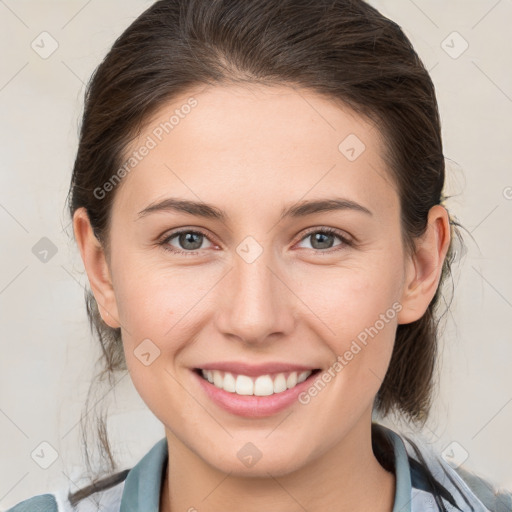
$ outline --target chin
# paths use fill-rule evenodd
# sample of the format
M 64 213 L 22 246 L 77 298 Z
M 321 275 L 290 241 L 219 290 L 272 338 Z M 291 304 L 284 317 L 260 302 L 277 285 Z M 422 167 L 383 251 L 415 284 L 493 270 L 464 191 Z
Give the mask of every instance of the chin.
M 292 453 L 279 455 L 273 452 L 271 456 L 265 456 L 265 450 L 259 451 L 252 443 L 248 443 L 239 450 L 233 452 L 229 449 L 229 453 L 213 454 L 212 460 L 207 462 L 221 472 L 234 476 L 256 478 L 268 478 L 270 475 L 276 477 L 284 476 L 295 471 L 301 467 L 301 461 L 297 459 L 297 454 Z M 234 456 L 230 455 L 234 452 Z

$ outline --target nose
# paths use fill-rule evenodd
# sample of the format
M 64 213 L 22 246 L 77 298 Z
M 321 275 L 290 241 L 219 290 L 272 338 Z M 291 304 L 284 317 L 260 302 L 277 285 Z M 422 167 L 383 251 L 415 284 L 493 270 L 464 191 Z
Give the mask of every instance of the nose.
M 282 337 L 292 332 L 295 321 L 295 307 L 297 300 L 287 282 L 285 274 L 271 257 L 270 251 L 266 250 L 254 261 L 249 262 L 236 254 L 234 258 L 234 266 L 221 282 L 218 292 L 218 298 L 219 302 L 216 315 L 217 327 L 222 334 L 250 345 L 262 345 L 276 341 L 276 337 Z

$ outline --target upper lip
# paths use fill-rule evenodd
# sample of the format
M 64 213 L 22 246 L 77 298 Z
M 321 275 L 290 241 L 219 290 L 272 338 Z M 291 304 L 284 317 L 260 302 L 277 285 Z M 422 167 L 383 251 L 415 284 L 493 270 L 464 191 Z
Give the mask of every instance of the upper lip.
M 268 362 L 255 365 L 242 362 L 215 362 L 202 365 L 197 369 L 204 370 L 216 370 L 250 376 L 254 376 L 277 373 L 312 371 L 318 368 L 303 365 L 280 362 Z

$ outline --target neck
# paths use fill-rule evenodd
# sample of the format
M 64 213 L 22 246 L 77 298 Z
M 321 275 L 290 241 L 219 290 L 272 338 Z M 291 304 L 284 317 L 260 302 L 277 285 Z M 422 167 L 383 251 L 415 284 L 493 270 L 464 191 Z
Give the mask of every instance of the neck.
M 163 483 L 160 507 L 161 512 L 191 511 L 212 512 L 220 510 L 228 512 L 240 510 L 240 503 L 244 503 L 244 511 L 251 512 L 266 510 L 278 510 L 303 509 L 313 512 L 332 510 L 339 512 L 361 512 L 369 510 L 377 512 L 392 512 L 396 485 L 395 475 L 387 471 L 381 466 L 373 453 L 371 443 L 371 422 L 366 422 L 364 429 L 359 426 L 348 433 L 339 444 L 295 471 L 278 477 L 246 477 L 223 473 L 210 465 L 181 443 L 170 431 L 166 431 L 169 450 L 169 458 Z

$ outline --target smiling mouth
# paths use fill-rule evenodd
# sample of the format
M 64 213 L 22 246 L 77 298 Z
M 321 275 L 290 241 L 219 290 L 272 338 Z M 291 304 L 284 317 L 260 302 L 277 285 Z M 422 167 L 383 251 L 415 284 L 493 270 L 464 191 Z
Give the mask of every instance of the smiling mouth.
M 241 395 L 268 396 L 281 393 L 293 388 L 316 374 L 322 370 L 317 369 L 299 372 L 298 371 L 274 373 L 275 374 L 265 374 L 254 377 L 217 370 L 206 370 L 197 368 L 193 370 L 201 377 L 209 382 L 217 388 L 233 394 Z

